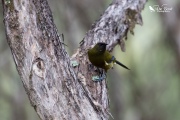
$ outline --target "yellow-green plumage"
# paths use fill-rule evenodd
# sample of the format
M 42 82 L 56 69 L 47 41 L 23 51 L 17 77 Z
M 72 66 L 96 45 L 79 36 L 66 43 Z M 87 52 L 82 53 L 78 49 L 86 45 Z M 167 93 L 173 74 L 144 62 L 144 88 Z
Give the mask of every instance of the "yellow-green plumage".
M 115 63 L 116 63 L 127 69 L 128 69 L 127 67 L 115 59 L 115 57 L 110 54 L 106 49 L 106 45 L 108 44 L 104 43 L 100 43 L 102 42 L 98 43 L 93 47 L 94 48 L 88 50 L 88 56 L 91 63 L 95 66 L 103 69 L 107 72 L 107 70 L 112 68 Z

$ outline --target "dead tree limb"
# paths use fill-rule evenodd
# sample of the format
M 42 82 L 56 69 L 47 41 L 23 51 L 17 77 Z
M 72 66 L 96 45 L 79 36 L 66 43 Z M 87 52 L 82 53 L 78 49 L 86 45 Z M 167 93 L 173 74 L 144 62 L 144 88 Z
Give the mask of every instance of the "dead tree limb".
M 91 81 L 92 77 L 95 73 L 94 71 L 90 72 L 88 68 L 87 49 L 99 41 L 109 43 L 109 50 L 111 50 L 115 45 L 119 43 L 122 49 L 125 50 L 123 39 L 127 37 L 127 33 L 130 29 L 131 33 L 136 23 L 142 24 L 140 12 L 144 7 L 146 0 L 120 0 L 115 1 L 111 4 L 100 18 L 100 19 L 93 24 L 91 30 L 89 30 L 83 40 L 82 40 L 78 49 L 71 59 L 77 61 L 80 65 L 73 68 L 70 63 L 70 58 L 67 53 L 64 46 L 63 41 L 58 33 L 55 25 L 53 21 L 52 13 L 46 0 L 2 0 L 4 13 L 4 22 L 6 30 L 7 40 L 11 50 L 18 71 L 31 104 L 35 109 L 37 113 L 42 120 L 101 120 L 99 119 L 107 120 L 109 116 L 108 108 L 109 109 L 107 90 L 105 81 L 97 83 Z

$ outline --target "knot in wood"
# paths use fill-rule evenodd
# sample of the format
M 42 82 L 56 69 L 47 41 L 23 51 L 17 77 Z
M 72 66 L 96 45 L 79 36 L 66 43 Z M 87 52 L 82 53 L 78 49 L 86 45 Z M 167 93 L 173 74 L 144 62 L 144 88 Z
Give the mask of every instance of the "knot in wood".
M 38 58 L 34 61 L 33 66 L 33 72 L 38 76 L 42 78 L 44 78 L 45 72 L 45 68 L 44 61 L 40 58 Z

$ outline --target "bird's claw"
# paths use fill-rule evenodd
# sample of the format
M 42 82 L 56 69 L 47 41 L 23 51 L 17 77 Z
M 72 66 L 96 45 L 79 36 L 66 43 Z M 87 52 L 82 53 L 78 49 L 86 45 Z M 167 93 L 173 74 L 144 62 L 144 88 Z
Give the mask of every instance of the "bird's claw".
M 102 76 L 93 76 L 92 79 L 93 81 L 98 82 L 102 81 L 102 80 L 106 79 L 106 75 L 103 74 Z

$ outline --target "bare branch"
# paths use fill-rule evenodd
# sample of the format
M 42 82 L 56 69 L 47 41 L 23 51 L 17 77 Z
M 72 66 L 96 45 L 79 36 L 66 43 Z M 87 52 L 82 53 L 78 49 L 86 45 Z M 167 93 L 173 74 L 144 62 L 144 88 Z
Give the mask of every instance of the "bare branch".
M 101 111 L 102 115 L 110 113 L 108 111 L 108 109 L 109 105 L 107 91 L 106 81 L 102 81 L 101 83 L 94 83 L 92 80 L 92 76 L 98 75 L 97 74 L 97 73 L 93 71 L 89 71 L 89 67 L 88 66 L 89 62 L 87 56 L 87 50 L 91 47 L 98 42 L 105 42 L 110 44 L 108 46 L 110 51 L 113 49 L 116 44 L 118 44 L 121 46 L 122 50 L 125 50 L 124 37 L 126 40 L 128 31 L 132 33 L 136 23 L 142 25 L 142 18 L 140 13 L 143 8 L 146 1 L 147 0 L 137 0 L 133 1 L 124 0 L 120 1 L 117 0 L 112 3 L 106 10 L 99 20 L 95 22 L 92 26 L 91 30 L 88 31 L 84 39 L 80 42 L 80 47 L 77 51 L 72 57 L 71 59 L 74 60 L 78 61 L 80 65 L 79 66 L 76 70 L 77 71 L 79 80 L 82 82 L 86 92 L 91 100 Z

